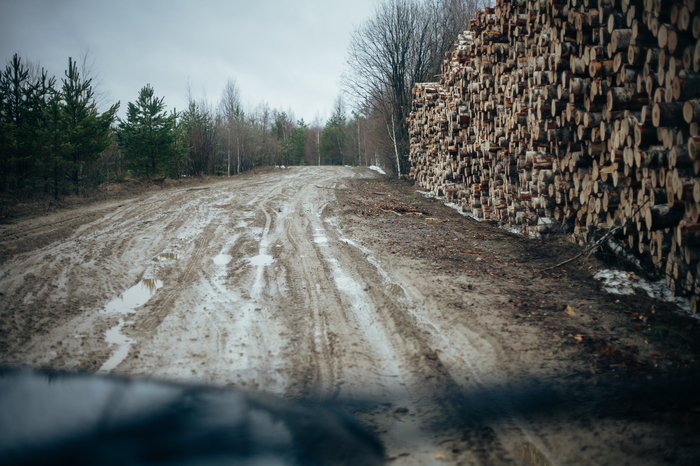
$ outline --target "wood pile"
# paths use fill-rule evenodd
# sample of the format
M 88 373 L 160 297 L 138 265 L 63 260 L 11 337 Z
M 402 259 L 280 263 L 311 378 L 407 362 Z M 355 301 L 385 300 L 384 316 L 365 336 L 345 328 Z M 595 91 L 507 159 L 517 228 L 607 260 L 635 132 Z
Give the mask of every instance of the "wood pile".
M 497 7 L 480 10 L 445 58 L 440 82 L 416 84 L 412 112 L 409 118 L 411 177 L 424 188 L 450 200 L 479 218 L 491 219 L 522 227 L 526 233 L 545 232 L 564 226 L 574 241 L 582 245 L 614 227 L 626 225 L 617 232 L 617 241 L 636 254 L 647 255 L 666 276 L 669 287 L 676 295 L 691 296 L 691 309 L 697 311 L 700 294 L 700 140 L 700 0 L 497 0 Z

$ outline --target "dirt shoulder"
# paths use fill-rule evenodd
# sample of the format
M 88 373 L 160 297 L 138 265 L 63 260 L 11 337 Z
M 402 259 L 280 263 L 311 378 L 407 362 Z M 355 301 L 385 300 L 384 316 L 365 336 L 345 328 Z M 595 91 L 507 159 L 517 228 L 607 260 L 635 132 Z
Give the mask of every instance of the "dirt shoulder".
M 660 452 L 668 450 L 671 464 L 680 444 L 700 433 L 700 401 L 691 388 L 697 384 L 700 355 L 700 321 L 678 312 L 675 305 L 640 295 L 623 296 L 606 293 L 593 275 L 598 271 L 612 266 L 596 257 L 583 258 L 550 271 L 544 270 L 579 254 L 581 249 L 557 237 L 535 240 L 513 234 L 496 226 L 464 217 L 438 200 L 425 198 L 410 183 L 376 180 L 352 180 L 349 190 L 339 191 L 338 198 L 346 222 L 356 234 L 372 237 L 385 248 L 390 262 L 392 255 L 419 261 L 422 273 L 444 284 L 443 295 L 451 294 L 458 305 L 449 311 L 469 314 L 471 306 L 478 306 L 479 295 L 499 296 L 504 304 L 491 310 L 501 327 L 487 329 L 513 350 L 508 359 L 514 374 L 525 368 L 551 385 L 558 385 L 572 403 L 566 408 L 584 418 L 602 416 L 631 421 L 636 420 L 662 425 L 674 432 L 679 428 L 684 439 L 657 446 Z M 449 286 L 461 283 L 459 290 Z M 683 453 L 677 459 L 683 464 Z M 471 284 L 463 285 L 465 277 Z
M 96 188 L 79 195 L 62 196 L 57 200 L 51 195 L 21 193 L 0 193 L 0 225 L 20 222 L 37 217 L 41 217 L 73 210 L 77 208 L 93 206 L 97 204 L 134 199 L 146 194 L 171 189 L 179 189 L 191 186 L 205 185 L 224 180 L 225 177 L 199 176 L 179 179 L 164 179 L 160 180 L 144 178 L 140 179 L 128 179 L 120 182 L 104 183 Z M 260 167 L 236 176 L 236 178 L 244 178 L 267 173 L 275 169 L 270 167 Z

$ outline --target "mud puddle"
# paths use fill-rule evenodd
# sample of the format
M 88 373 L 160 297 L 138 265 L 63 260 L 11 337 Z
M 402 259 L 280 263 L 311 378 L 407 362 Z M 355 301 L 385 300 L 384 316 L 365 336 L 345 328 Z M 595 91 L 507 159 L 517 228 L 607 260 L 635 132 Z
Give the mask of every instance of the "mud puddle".
M 220 254 L 212 258 L 213 262 L 218 265 L 224 266 L 231 262 L 232 258 L 232 256 L 230 255 L 224 254 Z
M 163 282 L 155 279 L 143 279 L 140 283 L 129 289 L 119 296 L 108 303 L 103 311 L 106 314 L 120 314 L 125 316 L 135 311 L 138 307 L 142 306 L 152 298 L 158 289 L 163 286 Z M 117 348 L 112 355 L 99 369 L 100 372 L 109 372 L 118 366 L 126 357 L 134 341 L 121 333 L 124 325 L 131 322 L 126 322 L 125 317 L 121 317 L 118 324 L 105 332 L 105 340 L 110 346 L 117 345 Z
M 273 264 L 274 260 L 273 256 L 265 254 L 261 254 L 250 258 L 249 261 L 252 266 L 261 267 L 269 266 Z
M 390 292 L 393 296 L 400 297 L 406 296 L 405 295 L 404 291 L 401 286 L 397 284 L 391 283 L 386 287 Z

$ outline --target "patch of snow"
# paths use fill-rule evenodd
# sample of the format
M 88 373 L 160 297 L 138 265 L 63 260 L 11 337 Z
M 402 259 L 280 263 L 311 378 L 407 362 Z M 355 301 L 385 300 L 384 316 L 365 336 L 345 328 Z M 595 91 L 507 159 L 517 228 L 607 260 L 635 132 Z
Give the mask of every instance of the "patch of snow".
M 507 231 L 511 233 L 519 235 L 523 235 L 522 226 L 512 226 L 508 224 L 504 224 L 500 227 Z
M 625 295 L 631 295 L 636 293 L 637 291 L 646 293 L 649 297 L 676 304 L 679 309 L 690 314 L 690 306 L 688 298 L 678 297 L 674 297 L 671 291 L 666 285 L 665 280 L 650 283 L 644 279 L 636 276 L 633 272 L 627 272 L 607 269 L 600 271 L 593 276 L 594 279 L 602 281 L 605 291 L 612 294 Z M 700 318 L 700 316 L 692 315 L 696 318 Z
M 416 190 L 416 192 L 428 198 L 437 198 L 437 197 L 432 191 L 430 192 L 423 191 L 419 190 Z
M 478 222 L 482 222 L 487 219 L 481 219 L 477 217 L 470 212 L 464 212 L 461 206 L 452 202 L 448 202 L 442 197 L 435 195 L 434 192 L 429 192 L 418 190 L 415 191 L 427 198 L 436 199 L 442 201 L 444 205 L 453 209 L 460 213 L 462 215 Z M 507 224 L 500 224 L 500 228 L 515 234 L 522 235 L 522 227 L 513 227 Z
M 462 215 L 469 218 L 473 219 L 477 221 L 481 221 L 481 220 L 474 216 L 472 213 L 463 211 L 462 207 L 457 204 L 449 202 L 444 202 L 444 205 L 451 208 L 455 210 Z M 441 199 L 440 198 L 431 194 L 431 196 L 437 199 Z
M 374 165 L 367 167 L 371 170 L 375 171 L 380 174 L 385 175 L 386 175 L 386 172 L 379 167 Z

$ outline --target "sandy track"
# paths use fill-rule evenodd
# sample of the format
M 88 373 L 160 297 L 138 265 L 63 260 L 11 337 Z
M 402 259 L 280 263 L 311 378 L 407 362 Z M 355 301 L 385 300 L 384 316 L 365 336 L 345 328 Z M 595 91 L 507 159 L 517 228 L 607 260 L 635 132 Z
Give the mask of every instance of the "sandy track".
M 421 272 L 421 261 L 395 257 L 359 226 L 351 227 L 338 209 L 335 190 L 346 189 L 345 179 L 375 176 L 367 170 L 331 167 L 280 170 L 269 175 L 220 182 L 204 187 L 161 192 L 138 200 L 103 205 L 5 227 L 0 233 L 0 273 L 1 363 L 75 370 L 98 370 L 257 389 L 290 397 L 339 399 L 352 408 L 386 443 L 389 457 L 403 464 L 433 464 L 441 458 L 464 464 L 509 464 L 521 462 L 523 447 L 534 452 L 530 457 L 556 464 L 582 460 L 598 462 L 613 440 L 590 441 L 605 429 L 571 427 L 562 435 L 560 426 L 538 425 L 511 403 L 507 390 L 491 391 L 470 403 L 463 393 L 481 393 L 489 386 L 507 387 L 529 378 L 528 370 L 512 358 L 512 348 L 495 329 L 502 323 L 488 311 L 502 305 L 506 298 L 495 289 L 488 293 L 468 293 L 473 309 L 465 314 L 462 290 L 486 284 L 466 273 L 445 284 Z M 607 460 L 614 462 L 627 457 L 606 453 Z

